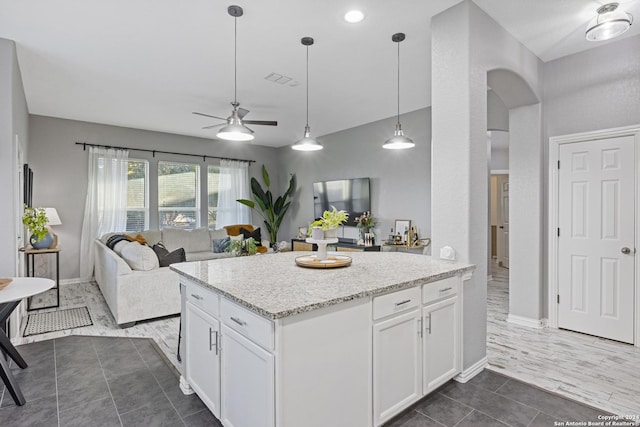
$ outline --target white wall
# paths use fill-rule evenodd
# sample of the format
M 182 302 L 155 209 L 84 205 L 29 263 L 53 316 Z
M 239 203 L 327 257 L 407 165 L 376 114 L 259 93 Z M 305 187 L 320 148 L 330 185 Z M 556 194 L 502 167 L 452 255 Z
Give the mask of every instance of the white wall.
M 282 185 L 286 184 L 289 174 L 295 172 L 298 182 L 298 193 L 279 235 L 280 241 L 297 236 L 297 227 L 304 226 L 314 220 L 312 182 L 339 179 L 369 177 L 371 189 L 371 212 L 379 221 L 376 234 L 384 239 L 394 225 L 395 219 L 410 219 L 419 229 L 419 235 L 427 237 L 431 235 L 430 220 L 431 118 L 430 109 L 422 109 L 401 115 L 400 119 L 405 134 L 416 142 L 416 147 L 406 150 L 387 150 L 382 148 L 383 142 L 394 134 L 396 117 L 378 121 L 318 138 L 325 148 L 321 151 L 311 152 L 296 151 L 287 146 L 279 149 L 280 181 Z M 345 237 L 357 237 L 356 227 L 344 227 Z
M 88 152 L 74 142 L 80 142 L 150 149 L 195 154 L 204 154 L 257 161 L 250 166 L 250 175 L 259 177 L 263 162 L 273 177 L 272 187 L 279 188 L 277 173 L 279 168 L 275 149 L 243 143 L 233 143 L 91 123 L 33 115 L 30 118 L 30 135 L 31 139 L 29 160 L 34 172 L 34 206 L 56 207 L 63 224 L 55 228 L 62 250 L 60 257 L 60 276 L 62 280 L 71 280 L 79 278 L 80 239 L 83 219 L 88 175 Z M 204 165 L 218 164 L 218 160 L 208 158 L 205 164 L 201 158 L 156 154 L 155 158 L 149 153 L 130 151 L 130 158 L 149 160 L 150 178 L 150 197 L 157 197 L 157 161 L 162 160 L 181 161 L 199 164 L 204 174 Z M 150 212 L 150 228 L 157 228 L 157 212 Z M 201 192 L 201 204 L 207 204 L 204 187 Z M 254 215 L 254 222 L 260 223 L 258 215 Z

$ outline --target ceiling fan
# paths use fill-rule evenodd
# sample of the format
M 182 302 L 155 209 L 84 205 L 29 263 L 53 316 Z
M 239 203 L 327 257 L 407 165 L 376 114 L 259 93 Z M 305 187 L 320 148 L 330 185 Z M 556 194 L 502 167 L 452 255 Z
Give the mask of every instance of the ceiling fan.
M 244 125 L 249 124 L 272 126 L 277 126 L 277 121 L 251 120 L 244 120 L 244 118 L 250 111 L 243 108 L 239 108 L 240 104 L 237 100 L 237 18 L 243 15 L 243 11 L 242 7 L 235 5 L 228 6 L 228 12 L 230 16 L 234 17 L 234 100 L 231 104 L 233 107 L 230 117 L 225 118 L 197 112 L 193 112 L 193 114 L 217 119 L 227 122 L 203 127 L 203 129 L 212 129 L 220 126 L 216 136 L 221 139 L 239 141 L 245 141 L 254 139 L 254 131 Z

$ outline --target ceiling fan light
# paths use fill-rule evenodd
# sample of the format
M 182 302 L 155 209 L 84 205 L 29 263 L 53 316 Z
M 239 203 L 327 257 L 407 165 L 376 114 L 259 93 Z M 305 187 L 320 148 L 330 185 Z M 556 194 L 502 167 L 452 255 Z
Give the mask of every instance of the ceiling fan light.
M 347 12 L 344 16 L 344 20 L 349 23 L 357 23 L 361 22 L 364 18 L 364 14 L 362 11 L 358 10 L 352 10 Z
M 292 149 L 299 151 L 315 151 L 322 150 L 323 146 L 314 138 L 310 134 L 310 130 L 309 126 L 305 126 L 304 137 L 291 146 Z
M 397 123 L 395 133 L 394 131 L 394 136 L 390 138 L 384 143 L 382 147 L 386 149 L 406 149 L 415 147 L 415 143 L 409 138 L 405 136 L 400 124 L 401 123 Z
M 249 141 L 254 139 L 253 131 L 245 126 L 235 123 L 230 123 L 220 129 L 216 135 L 217 138 L 225 140 L 234 141 Z
M 618 9 L 619 3 L 610 3 L 600 7 L 597 11 L 597 15 L 589 22 L 585 35 L 588 41 L 602 41 L 614 38 L 622 34 L 628 30 L 633 21 L 633 16 L 630 14 Z

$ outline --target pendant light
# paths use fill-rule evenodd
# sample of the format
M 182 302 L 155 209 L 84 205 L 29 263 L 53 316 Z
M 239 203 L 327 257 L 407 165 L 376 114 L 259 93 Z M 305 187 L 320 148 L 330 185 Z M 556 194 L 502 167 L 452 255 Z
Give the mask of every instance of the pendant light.
M 254 139 L 254 131 L 248 128 L 243 124 L 238 112 L 239 103 L 237 101 L 237 18 L 243 15 L 243 11 L 242 7 L 234 5 L 228 6 L 228 12 L 234 19 L 234 102 L 232 103 L 233 109 L 231 115 L 228 120 L 228 124 L 224 126 L 217 132 L 216 137 L 224 140 L 237 141 L 248 141 Z
M 389 139 L 383 144 L 383 148 L 388 149 L 405 149 L 412 148 L 416 145 L 411 139 L 405 136 L 400 123 L 400 44 L 405 38 L 405 33 L 397 33 L 392 36 L 392 42 L 397 43 L 398 49 L 398 67 L 397 90 L 397 121 L 394 136 Z
M 314 44 L 314 39 L 310 37 L 303 37 L 301 40 L 302 45 L 306 46 L 306 80 L 307 78 L 306 87 L 306 124 L 304 130 L 304 137 L 291 146 L 292 149 L 300 151 L 313 151 L 322 150 L 323 146 L 316 141 L 311 135 L 309 124 L 309 70 L 309 55 L 308 51 L 310 46 Z
M 619 3 L 610 3 L 604 5 L 597 9 L 597 14 L 589 23 L 585 34 L 588 41 L 601 41 L 610 39 L 619 36 L 628 30 L 633 21 L 633 16 L 630 14 L 618 9 Z

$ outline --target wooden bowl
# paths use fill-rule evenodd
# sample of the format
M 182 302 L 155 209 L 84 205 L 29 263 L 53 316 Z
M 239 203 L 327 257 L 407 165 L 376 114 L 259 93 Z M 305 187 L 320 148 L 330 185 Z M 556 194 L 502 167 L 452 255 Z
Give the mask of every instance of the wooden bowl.
M 8 286 L 12 281 L 12 279 L 8 278 L 0 278 L 0 290 L 1 290 Z

